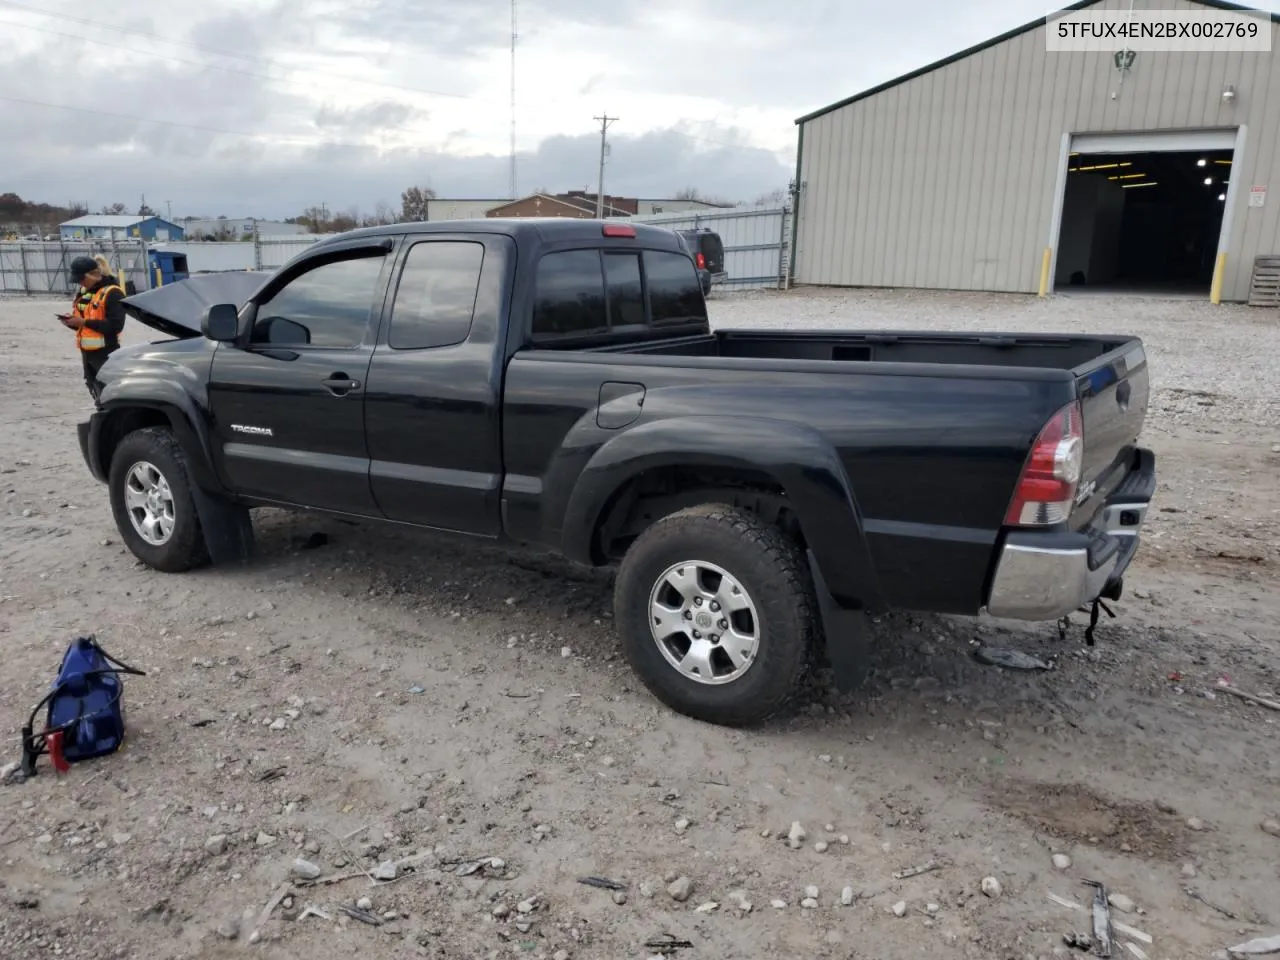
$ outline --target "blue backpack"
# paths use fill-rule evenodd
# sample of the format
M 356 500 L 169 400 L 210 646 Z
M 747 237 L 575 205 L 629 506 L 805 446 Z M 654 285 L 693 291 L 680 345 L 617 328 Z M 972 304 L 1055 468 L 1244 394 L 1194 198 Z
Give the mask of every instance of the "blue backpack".
M 125 736 L 122 674 L 145 676 L 142 672 L 108 655 L 91 636 L 74 639 L 65 653 L 53 688 L 35 707 L 22 731 L 23 748 L 22 773 L 27 777 L 35 776 L 38 755 L 48 752 L 56 772 L 67 772 L 70 764 L 113 753 L 122 746 Z M 33 732 L 36 715 L 47 705 L 46 727 L 38 733 Z

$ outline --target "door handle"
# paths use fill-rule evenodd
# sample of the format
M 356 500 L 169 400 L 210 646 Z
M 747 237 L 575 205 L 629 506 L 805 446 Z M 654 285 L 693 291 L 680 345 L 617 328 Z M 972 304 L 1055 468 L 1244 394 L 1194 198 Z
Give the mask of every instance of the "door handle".
M 342 372 L 333 374 L 322 382 L 332 395 L 339 397 L 344 396 L 349 392 L 360 387 L 360 381 L 352 379 Z

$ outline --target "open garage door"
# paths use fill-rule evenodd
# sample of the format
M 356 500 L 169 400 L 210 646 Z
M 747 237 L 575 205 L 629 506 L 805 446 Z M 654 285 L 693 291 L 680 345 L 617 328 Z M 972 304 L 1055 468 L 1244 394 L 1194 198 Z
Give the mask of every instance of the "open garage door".
M 1237 141 L 1236 130 L 1198 130 L 1146 133 L 1073 135 L 1061 179 L 1060 214 L 1056 228 L 1052 286 L 1059 293 L 1096 291 L 1114 294 L 1210 296 L 1234 191 L 1231 173 Z

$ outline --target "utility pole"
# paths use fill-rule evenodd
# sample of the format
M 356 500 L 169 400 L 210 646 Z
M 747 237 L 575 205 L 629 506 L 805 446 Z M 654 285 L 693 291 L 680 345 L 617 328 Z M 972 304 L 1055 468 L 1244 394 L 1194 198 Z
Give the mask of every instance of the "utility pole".
M 510 60 L 510 159 L 509 196 L 511 200 L 516 200 L 516 167 L 517 161 L 516 132 L 516 55 L 517 33 L 517 0 L 511 0 L 511 37 Z
M 607 144 L 606 138 L 608 127 L 620 118 L 610 117 L 606 114 L 602 116 L 597 116 L 593 118 L 601 123 L 601 138 L 599 164 L 599 171 L 596 215 L 596 219 L 604 219 L 604 193 L 603 189 L 604 179 L 604 172 Z
M 172 209 L 170 200 L 166 200 L 167 216 L 168 221 L 172 223 Z

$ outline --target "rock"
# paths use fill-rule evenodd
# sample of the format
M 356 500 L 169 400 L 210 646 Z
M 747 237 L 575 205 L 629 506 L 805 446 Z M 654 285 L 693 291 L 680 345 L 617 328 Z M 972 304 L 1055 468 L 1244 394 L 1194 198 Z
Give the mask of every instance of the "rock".
M 1205 824 L 1203 820 L 1197 817 L 1192 817 L 1187 819 L 1186 824 L 1187 828 L 1196 832 L 1202 832 L 1205 828 Z
M 940 904 L 930 902 L 926 904 L 926 912 L 931 915 L 935 915 L 940 911 Z
M 282 716 L 281 718 L 277 718 L 270 724 L 269 729 L 277 732 L 285 730 L 287 726 L 287 722 Z
M 804 893 L 806 898 L 815 899 L 819 897 L 819 888 L 813 885 L 809 885 L 805 889 Z
M 784 909 L 788 906 L 785 901 L 780 899 L 772 899 L 771 902 L 771 907 L 779 910 Z
M 904 901 L 899 901 L 892 906 L 891 911 L 895 916 L 900 918 L 905 916 L 907 911 L 907 903 Z
M 687 819 L 681 818 L 676 821 L 674 826 L 675 832 L 679 835 L 683 835 L 688 830 L 690 823 Z
M 788 833 L 788 841 L 792 843 L 799 844 L 804 842 L 807 836 L 805 829 L 799 821 L 794 821 L 792 824 Z
M 713 901 L 709 901 L 699 905 L 695 912 L 706 914 L 716 911 L 719 907 L 718 903 Z
M 1262 822 L 1261 829 L 1270 836 L 1280 838 L 1280 821 L 1273 819 L 1267 819 Z
M 838 839 L 839 843 L 846 846 L 850 844 L 850 839 L 848 835 L 841 834 Z
M 639 891 L 641 895 L 646 898 L 652 898 L 656 893 L 656 889 L 655 884 L 650 881 L 642 881 L 639 885 Z
M 1280 935 L 1264 938 L 1258 938 L 1228 949 L 1229 954 L 1233 956 L 1247 956 L 1280 953 Z
M 566 646 L 561 648 L 561 657 L 567 659 L 572 657 L 572 651 L 570 647 Z
M 320 844 L 314 840 L 306 842 L 303 849 L 307 853 L 313 855 L 319 854 L 321 850 Z
M 205 841 L 204 848 L 205 852 L 211 855 L 216 856 L 224 854 L 228 847 L 228 839 L 226 835 L 219 834 L 210 837 Z
M 258 846 L 269 846 L 277 842 L 277 838 L 264 832 L 260 831 L 257 837 L 256 842 Z
M 398 870 L 394 861 L 387 860 L 381 863 L 377 866 L 373 872 L 374 879 L 382 881 L 392 881 L 396 879 L 398 874 Z
M 216 806 L 207 806 L 202 809 L 202 813 L 206 818 L 211 819 L 215 818 L 219 812 L 219 808 Z
M 817 899 L 807 897 L 801 900 L 801 905 L 802 909 L 815 909 L 819 906 Z
M 516 922 L 515 926 L 520 933 L 529 933 L 533 926 L 531 921 L 525 919 L 521 919 Z
M 292 874 L 297 878 L 303 880 L 316 880 L 321 876 L 322 872 L 321 868 L 317 865 L 311 862 L 301 858 L 297 858 L 293 863 L 291 870 Z
M 829 849 L 829 844 L 825 841 L 819 841 L 815 843 L 814 848 L 817 853 L 824 853 Z
M 517 912 L 523 915 L 528 915 L 534 912 L 536 908 L 536 902 L 532 899 L 527 899 L 517 904 Z
M 1134 912 L 1136 907 L 1132 899 L 1122 894 L 1113 893 L 1108 896 L 1108 902 L 1111 907 L 1123 913 L 1129 914 Z
M 358 899 L 356 903 L 357 908 L 366 911 L 372 911 L 373 905 L 372 899 L 366 896 Z
M 1187 863 L 1182 866 L 1181 871 L 1182 876 L 1188 878 L 1193 878 L 1197 876 L 1197 871 L 1195 866 L 1191 863 Z
M 1064 854 L 1053 854 L 1052 860 L 1054 867 L 1059 870 L 1065 870 L 1070 868 L 1072 864 L 1071 858 Z
M 44 845 L 51 844 L 53 841 L 53 836 L 49 833 L 44 833 L 36 838 L 36 843 Z
M 693 882 L 687 877 L 682 876 L 670 884 L 667 889 L 668 894 L 676 901 L 682 903 L 687 901 L 691 895 L 693 888 Z
M 238 918 L 233 917 L 223 921 L 216 926 L 215 933 L 220 937 L 227 940 L 234 940 L 238 938 L 240 933 L 240 922 Z
M 983 894 L 990 898 L 995 899 L 1001 897 L 1003 890 L 999 880 L 994 877 L 985 877 L 981 883 L 981 889 Z
M 739 889 L 729 893 L 728 898 L 736 909 L 743 913 L 750 913 L 752 909 L 752 904 L 748 899 L 745 891 Z
M 122 846 L 128 843 L 132 839 L 130 834 L 117 832 L 113 836 L 113 841 L 116 846 Z
M 828 823 L 824 825 L 824 831 L 829 834 L 834 833 L 835 829 L 833 824 Z
M 849 906 L 853 904 L 855 899 L 855 892 L 853 886 L 845 886 L 842 890 L 840 896 L 840 903 L 844 906 Z
M 505 904 L 499 903 L 492 909 L 492 914 L 495 918 L 504 919 L 510 915 L 510 908 Z
M 617 905 L 621 906 L 627 904 L 627 897 L 625 891 L 614 891 L 612 895 L 613 902 Z
M 553 960 L 570 960 L 570 955 L 567 951 L 562 949 L 556 952 L 553 956 Z

